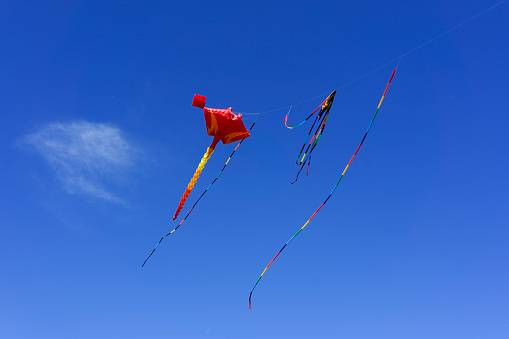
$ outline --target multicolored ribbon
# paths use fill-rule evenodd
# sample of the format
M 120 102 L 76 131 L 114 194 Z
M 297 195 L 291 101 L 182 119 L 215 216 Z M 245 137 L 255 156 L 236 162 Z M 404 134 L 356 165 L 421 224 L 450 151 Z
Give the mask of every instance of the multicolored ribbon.
M 320 110 L 315 119 L 309 131 L 305 141 L 301 148 L 296 160 L 296 164 L 301 166 L 296 176 L 295 180 L 292 184 L 297 181 L 300 173 L 307 164 L 307 173 L 309 170 L 310 162 L 312 153 L 319 141 L 323 133 L 328 116 L 330 110 L 336 93 L 334 90 L 306 119 L 296 126 L 290 127 L 287 124 L 288 117 L 290 110 L 285 117 L 285 126 L 290 129 L 292 129 L 300 126 L 308 120 L 319 110 Z M 318 126 L 315 131 L 312 137 L 311 137 L 312 132 L 318 121 Z M 311 139 L 308 144 L 310 137 Z
M 289 129 L 293 129 L 298 127 L 305 123 L 308 120 L 324 105 L 329 98 L 329 96 L 310 114 L 310 115 L 300 123 L 298 125 L 291 127 L 287 125 L 288 116 L 289 116 L 292 106 L 290 106 L 290 108 L 285 118 L 285 126 Z
M 394 69 L 387 85 L 376 110 L 361 142 L 350 160 L 341 175 L 328 197 L 325 200 L 320 206 L 306 222 L 285 244 L 279 251 L 266 267 L 254 285 L 250 293 L 249 298 L 249 309 L 251 309 L 251 300 L 253 292 L 256 287 L 263 276 L 267 270 L 275 260 L 292 240 L 303 230 L 327 202 L 335 191 L 343 177 L 348 168 L 357 154 L 368 134 L 373 122 L 375 119 L 382 103 L 389 87 L 394 76 L 396 72 L 396 69 Z
M 184 218 L 178 225 L 178 226 L 168 233 L 161 238 L 158 243 L 150 254 L 146 259 L 142 265 L 142 268 L 148 260 L 156 250 L 157 248 L 164 239 L 165 238 L 174 232 L 181 226 L 191 213 L 192 212 L 194 208 L 209 189 L 217 180 L 224 170 L 233 156 L 236 151 L 245 139 L 244 137 L 237 145 L 219 173 L 216 177 L 209 185 L 197 200 L 191 208 L 190 210 Z M 255 124 L 254 122 L 248 132 L 250 132 L 251 131 Z

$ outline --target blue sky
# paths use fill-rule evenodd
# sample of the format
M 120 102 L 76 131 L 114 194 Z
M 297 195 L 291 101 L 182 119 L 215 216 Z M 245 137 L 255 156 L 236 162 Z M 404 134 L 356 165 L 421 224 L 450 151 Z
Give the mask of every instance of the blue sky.
M 403 58 L 371 132 L 331 200 L 273 264 L 254 292 L 252 310 L 248 310 L 248 293 L 267 263 L 324 201 L 361 140 L 396 62 L 369 72 L 486 9 L 497 1 L 435 1 L 417 2 L 389 1 L 220 1 L 216 2 L 118 1 L 7 1 L 0 4 L 0 219 L 1 289 L 0 338 L 16 338 L 507 338 L 509 334 L 509 272 L 507 266 L 509 235 L 508 161 L 509 54 L 509 4 L 505 3 Z M 207 107 L 233 108 L 235 112 L 257 113 L 289 106 L 339 88 L 323 138 L 315 151 L 309 176 L 292 185 L 297 169 L 294 161 L 309 126 L 289 131 L 283 126 L 287 108 L 263 114 L 244 114 L 245 125 L 257 122 L 251 137 L 244 142 L 224 172 L 181 228 L 165 241 L 143 269 L 141 264 L 161 236 L 177 225 L 171 219 L 178 202 L 211 138 L 206 134 L 202 112 L 190 104 L 195 93 L 207 96 Z M 219 172 L 235 145 L 218 145 L 184 209 L 183 214 Z M 322 101 L 321 97 L 293 108 L 289 120 L 298 123 Z

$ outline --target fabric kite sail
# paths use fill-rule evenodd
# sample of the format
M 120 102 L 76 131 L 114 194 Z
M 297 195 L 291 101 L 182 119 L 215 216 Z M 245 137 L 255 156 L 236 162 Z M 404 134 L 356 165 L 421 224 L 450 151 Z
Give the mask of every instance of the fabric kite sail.
M 219 141 L 225 144 L 227 144 L 248 138 L 250 135 L 243 122 L 241 114 L 234 114 L 231 107 L 227 109 L 215 109 L 205 107 L 206 97 L 202 96 L 196 94 L 193 99 L 192 106 L 198 107 L 203 109 L 206 125 L 208 135 L 213 136 L 213 140 L 200 162 L 198 167 L 187 187 L 183 195 L 173 218 L 174 221 L 178 216 L 201 173 Z

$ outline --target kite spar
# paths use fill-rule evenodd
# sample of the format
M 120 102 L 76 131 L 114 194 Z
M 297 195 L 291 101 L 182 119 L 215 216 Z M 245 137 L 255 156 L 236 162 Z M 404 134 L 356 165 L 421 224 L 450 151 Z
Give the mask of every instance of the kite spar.
M 329 195 L 325 200 L 320 206 L 306 222 L 285 244 L 279 251 L 266 267 L 254 285 L 250 293 L 249 298 L 249 309 L 251 309 L 251 300 L 253 292 L 256 287 L 267 270 L 275 260 L 292 240 L 303 230 L 321 209 L 327 202 L 335 191 L 337 187 L 342 179 L 345 173 L 360 149 L 368 134 L 373 122 L 375 119 L 382 103 L 389 87 L 394 76 L 396 72 L 396 69 L 394 69 L 387 85 L 376 110 L 361 142 L 345 168 L 336 184 Z

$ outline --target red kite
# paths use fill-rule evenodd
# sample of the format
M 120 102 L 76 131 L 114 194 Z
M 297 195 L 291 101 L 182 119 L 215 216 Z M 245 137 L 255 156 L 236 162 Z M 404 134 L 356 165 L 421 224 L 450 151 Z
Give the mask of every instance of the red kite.
M 192 106 L 198 107 L 203 109 L 204 113 L 207 131 L 208 135 L 215 137 L 200 162 L 196 171 L 187 187 L 185 192 L 181 199 L 178 207 L 173 218 L 174 221 L 178 216 L 204 167 L 214 150 L 218 142 L 222 141 L 223 144 L 227 144 L 241 140 L 250 136 L 250 135 L 243 123 L 241 114 L 234 114 L 231 107 L 227 109 L 215 109 L 205 107 L 206 98 L 196 94 L 193 99 Z

